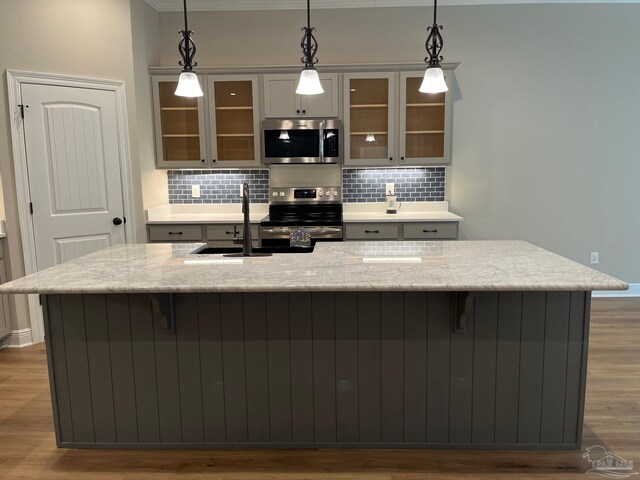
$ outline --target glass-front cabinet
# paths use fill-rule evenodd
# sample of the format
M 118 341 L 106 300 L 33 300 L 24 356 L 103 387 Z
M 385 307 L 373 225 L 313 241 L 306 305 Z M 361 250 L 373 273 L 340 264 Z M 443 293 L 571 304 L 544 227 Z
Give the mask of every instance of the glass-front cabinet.
M 255 166 L 260 164 L 259 114 L 257 110 L 258 100 L 257 76 L 209 76 L 207 89 L 208 93 L 210 139 L 211 143 L 211 162 L 213 167 L 225 167 L 229 168 L 245 166 Z
M 344 74 L 344 92 L 345 156 L 351 165 L 385 165 L 394 163 L 395 149 L 395 100 L 396 90 L 395 83 L 396 73 L 359 73 L 359 74 Z
M 177 96 L 174 93 L 178 83 L 178 74 L 168 76 L 152 76 L 156 133 L 156 145 L 157 163 L 159 167 L 174 168 L 201 168 L 207 164 L 206 130 L 205 123 L 205 108 L 203 98 L 189 98 Z
M 400 165 L 445 164 L 450 162 L 450 144 L 451 104 L 450 93 L 452 89 L 452 75 L 450 71 L 445 71 L 445 76 L 450 90 L 444 93 L 432 94 L 420 93 L 419 88 L 423 79 L 424 72 L 400 72 L 400 118 L 399 124 L 400 140 L 399 145 Z
M 259 136 L 258 75 L 220 76 L 207 75 L 199 77 L 205 96 L 198 98 L 179 97 L 174 94 L 177 83 L 177 75 L 156 75 L 152 77 L 156 133 L 156 144 L 157 166 L 161 168 L 226 168 L 256 166 L 260 165 Z

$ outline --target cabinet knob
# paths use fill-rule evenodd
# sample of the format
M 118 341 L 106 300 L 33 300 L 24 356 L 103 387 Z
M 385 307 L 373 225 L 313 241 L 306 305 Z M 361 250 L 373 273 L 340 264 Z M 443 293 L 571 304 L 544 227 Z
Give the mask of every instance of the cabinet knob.
M 304 114 L 306 114 L 306 109 L 303 109 L 302 112 Z
M 389 161 L 393 161 L 393 157 L 389 157 Z
M 402 155 L 400 158 L 401 161 L 404 161 L 405 159 L 404 155 L 403 157 Z
M 205 159 L 203 157 L 201 160 L 202 163 L 205 163 Z
M 216 163 L 217 160 L 214 158 L 212 160 L 213 163 Z
M 300 114 L 301 113 L 299 109 L 297 109 L 296 112 L 298 114 Z

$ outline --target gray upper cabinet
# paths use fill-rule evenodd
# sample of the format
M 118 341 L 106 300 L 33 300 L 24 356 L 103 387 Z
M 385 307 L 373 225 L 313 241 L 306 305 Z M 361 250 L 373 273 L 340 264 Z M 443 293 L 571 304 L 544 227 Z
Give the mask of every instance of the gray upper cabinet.
M 399 154 L 399 165 L 416 165 L 449 164 L 451 160 L 451 128 L 452 114 L 451 93 L 453 82 L 453 71 L 445 69 L 445 75 L 449 88 L 449 92 L 437 94 L 427 94 L 419 92 L 419 88 L 423 79 L 424 71 L 418 72 L 400 72 Z
M 299 95 L 295 93 L 298 84 L 299 74 L 266 74 L 263 79 L 264 97 L 264 118 L 322 117 L 339 117 L 339 75 L 330 73 L 319 73 L 320 80 L 324 90 L 324 94 L 314 95 Z
M 405 166 L 450 164 L 451 158 L 451 130 L 452 114 L 451 91 L 440 94 L 424 94 L 418 91 L 425 71 L 400 72 L 344 74 L 344 87 L 343 91 L 345 128 L 345 164 L 353 166 Z M 453 77 L 453 70 L 445 70 L 447 81 L 451 88 Z
M 162 168 L 206 168 L 210 166 L 208 155 L 206 137 L 206 126 L 205 101 L 207 97 L 195 98 L 180 97 L 174 94 L 178 81 L 178 75 L 152 76 L 156 144 L 156 151 L 157 167 Z M 200 77 L 201 86 L 205 81 L 204 77 Z
M 260 162 L 258 80 L 258 75 L 205 75 L 199 77 L 205 96 L 198 98 L 175 97 L 174 92 L 177 85 L 178 75 L 154 75 L 152 79 L 154 103 L 157 165 L 160 168 L 225 168 L 259 166 Z
M 9 296 L 3 293 L 0 297 L 0 339 L 3 339 L 11 334 L 11 321 L 9 305 Z M 0 238 L 0 283 L 5 283 L 7 280 L 5 267 L 4 248 L 4 240 Z
M 343 83 L 345 146 L 345 163 L 352 165 L 393 165 L 396 160 L 396 73 L 366 73 L 344 74 Z
M 227 168 L 259 166 L 261 157 L 260 152 L 258 96 L 258 75 L 241 75 L 235 76 L 227 75 L 225 76 L 208 76 L 207 80 L 209 135 L 211 158 L 211 166 Z

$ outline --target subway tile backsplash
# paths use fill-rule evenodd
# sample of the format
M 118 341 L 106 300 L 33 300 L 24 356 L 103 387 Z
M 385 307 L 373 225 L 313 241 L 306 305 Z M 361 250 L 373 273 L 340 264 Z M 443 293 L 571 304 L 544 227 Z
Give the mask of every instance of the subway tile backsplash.
M 385 202 L 385 183 L 394 183 L 396 195 L 401 202 L 432 202 L 445 200 L 445 167 L 414 167 L 410 168 L 343 168 L 343 202 L 348 203 Z M 241 203 L 239 185 L 245 182 L 249 184 L 252 203 L 268 203 L 269 169 L 227 169 L 214 171 L 208 170 L 168 170 L 169 204 L 216 204 Z M 192 198 L 192 185 L 200 185 L 200 198 Z
M 343 170 L 343 202 L 348 203 L 385 202 L 386 183 L 394 183 L 396 196 L 400 202 L 432 202 L 445 200 L 445 167 L 416 167 L 412 168 L 348 168 Z
M 205 204 L 218 203 L 223 204 L 242 202 L 239 185 L 245 182 L 249 184 L 251 203 L 268 203 L 269 173 L 268 169 L 248 169 L 230 170 L 168 170 L 169 204 Z M 200 185 L 200 198 L 192 198 L 192 185 Z

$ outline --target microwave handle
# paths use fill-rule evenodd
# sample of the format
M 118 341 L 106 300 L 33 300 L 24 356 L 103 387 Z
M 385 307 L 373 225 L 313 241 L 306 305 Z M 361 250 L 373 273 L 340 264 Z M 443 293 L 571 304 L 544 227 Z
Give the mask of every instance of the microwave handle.
M 325 121 L 321 121 L 319 125 L 319 131 L 320 141 L 319 146 L 320 162 L 324 163 L 324 135 Z

